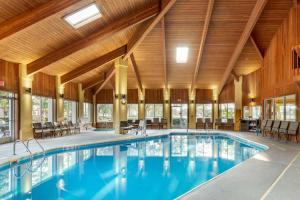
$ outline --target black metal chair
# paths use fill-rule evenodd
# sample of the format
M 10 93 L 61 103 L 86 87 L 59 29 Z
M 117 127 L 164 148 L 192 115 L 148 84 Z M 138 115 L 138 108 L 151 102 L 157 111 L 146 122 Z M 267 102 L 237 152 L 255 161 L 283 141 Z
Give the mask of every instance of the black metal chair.
M 290 138 L 290 136 L 294 136 L 296 137 L 296 141 L 298 144 L 298 136 L 299 122 L 290 122 L 288 130 L 286 136 L 287 134 L 287 140 L 291 139 Z
M 287 134 L 289 123 L 288 121 L 282 121 L 279 128 L 278 135 L 278 141 L 280 139 L 282 134 L 284 135 Z
M 275 121 L 271 120 L 267 120 L 266 126 L 264 128 L 262 133 L 264 133 L 262 135 L 264 136 L 271 132 L 272 130 L 273 122 Z
M 282 121 L 276 121 L 278 120 L 274 121 L 272 128 L 270 132 L 271 137 L 274 138 L 274 135 L 277 134 L 278 134 L 281 122 Z

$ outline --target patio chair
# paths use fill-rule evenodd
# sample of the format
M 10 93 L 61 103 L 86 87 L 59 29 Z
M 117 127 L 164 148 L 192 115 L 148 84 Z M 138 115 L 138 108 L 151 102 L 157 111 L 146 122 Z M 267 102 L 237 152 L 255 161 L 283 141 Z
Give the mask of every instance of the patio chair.
M 43 130 L 42 123 L 34 123 L 32 124 L 33 128 L 33 134 L 34 138 L 42 138 L 43 132 Z
M 167 127 L 167 119 L 163 118 L 161 118 L 160 125 L 159 123 L 160 129 L 168 128 Z
M 217 119 L 215 119 L 215 125 L 216 129 L 221 129 L 223 124 L 221 119 L 219 118 Z
M 78 133 L 79 134 L 81 129 L 80 128 L 81 126 L 79 121 L 74 124 L 74 127 L 75 131 L 74 129 L 75 133 Z
M 127 121 L 120 121 L 120 128 L 121 134 L 123 134 L 127 131 L 129 131 L 133 129 L 133 126 L 129 125 Z
M 147 119 L 146 122 L 146 128 L 152 128 L 152 120 L 151 119 Z
M 159 123 L 160 125 L 159 118 L 153 118 L 152 128 L 156 128 L 159 129 Z
M 260 125 L 261 126 L 257 127 L 257 132 L 256 130 L 258 136 L 259 133 L 263 134 L 263 132 L 266 126 L 267 122 L 267 120 L 262 120 Z
M 288 121 L 282 121 L 279 128 L 278 133 L 278 141 L 280 139 L 282 134 L 284 135 L 287 134 L 289 123 Z
M 203 118 L 197 118 L 196 123 L 196 129 L 204 129 L 205 128 L 204 125 L 205 127 L 204 123 Z
M 205 129 L 212 129 L 213 127 L 212 121 L 211 118 L 205 118 Z
M 62 134 L 64 133 L 67 134 L 71 133 L 69 131 L 69 130 L 68 126 L 63 122 L 61 122 L 63 121 L 59 122 L 60 130 L 61 128 Z
M 286 136 L 287 134 L 287 140 L 291 139 L 290 138 L 290 136 L 294 136 L 296 137 L 296 141 L 298 144 L 298 136 L 299 122 L 290 122 L 288 130 Z
M 71 122 L 73 121 L 68 121 L 67 124 L 68 129 L 70 133 L 75 133 L 75 125 Z
M 50 136 L 54 136 L 55 134 L 55 130 L 53 126 L 52 122 L 46 122 L 45 125 L 46 129 L 50 130 Z
M 274 121 L 272 128 L 270 132 L 271 137 L 274 138 L 274 135 L 277 134 L 278 134 L 281 122 L 282 121 L 276 121 L 278 120 Z
M 267 120 L 267 122 L 262 133 L 263 133 L 262 136 L 264 136 L 271 132 L 273 123 L 275 121 L 271 120 Z
M 234 128 L 234 119 L 227 119 L 227 121 L 224 125 L 224 128 L 227 130 L 233 130 Z

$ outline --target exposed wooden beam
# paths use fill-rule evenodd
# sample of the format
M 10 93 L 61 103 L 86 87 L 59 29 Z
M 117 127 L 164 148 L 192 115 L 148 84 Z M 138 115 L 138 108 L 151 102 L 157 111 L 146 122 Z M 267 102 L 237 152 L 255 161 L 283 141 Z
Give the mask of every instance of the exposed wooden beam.
M 241 36 L 236 46 L 228 64 L 226 68 L 223 76 L 221 80 L 220 84 L 218 88 L 218 95 L 221 92 L 227 80 L 230 75 L 232 70 L 236 63 L 246 43 L 249 38 L 251 33 L 261 14 L 268 0 L 257 0 L 256 4 L 253 9 L 245 27 Z
M 298 2 L 298 0 L 293 0 L 294 6 L 297 6 Z
M 139 31 L 129 40 L 128 45 L 128 51 L 124 57 L 124 59 L 126 59 L 130 57 L 130 56 L 133 52 L 139 45 L 144 39 L 164 16 L 174 4 L 177 1 L 175 0 L 161 0 L 160 3 L 160 10 L 159 14 L 155 17 L 153 21 L 148 24 L 143 30 Z
M 214 6 L 214 0 L 209 0 L 208 5 L 208 6 L 205 19 L 204 26 L 202 33 L 202 35 L 198 52 L 196 65 L 192 82 L 191 87 L 191 91 L 193 91 L 198 76 L 201 63 L 203 53 L 205 45 L 205 43 L 211 18 Z
M 168 79 L 167 72 L 168 74 L 167 70 L 166 55 L 166 38 L 165 27 L 164 16 L 161 21 L 161 26 L 162 40 L 163 56 L 162 54 L 163 58 L 163 63 L 164 67 L 163 65 L 164 71 L 164 86 L 166 90 L 168 87 Z
M 251 36 L 250 35 L 250 40 L 254 47 L 261 61 L 263 61 L 263 56 L 255 41 L 253 37 Z
M 121 47 L 108 53 L 97 58 L 65 74 L 61 76 L 61 82 L 64 84 L 86 73 L 101 66 L 122 56 L 126 53 L 126 45 L 125 45 Z
M 238 80 L 239 82 L 239 77 L 235 72 L 233 69 L 231 72 L 231 74 L 237 82 Z
M 99 87 L 96 91 L 94 95 L 97 95 L 103 88 L 108 82 L 109 84 L 109 82 L 113 76 L 114 76 L 116 71 L 115 72 L 115 68 L 108 76 L 105 80 Z
M 136 65 L 136 61 L 135 58 L 133 54 L 131 54 L 130 57 L 132 65 L 133 70 L 135 74 L 135 76 L 137 80 L 138 84 L 138 89 L 139 87 L 140 92 L 143 92 L 143 89 L 141 80 L 137 64 Z
M 86 82 L 83 82 L 82 85 L 82 89 L 85 90 L 90 88 L 104 81 L 105 79 L 104 74 L 101 74 L 101 75 L 94 78 L 93 79 Z
M 0 24 L 1 29 L 0 30 L 0 40 L 5 38 L 34 24 L 56 13 L 61 11 L 70 6 L 81 1 L 82 0 L 52 0 L 38 6 L 34 8 L 24 12 L 1 23 Z
M 158 2 L 148 7 L 136 11 L 126 16 L 124 16 L 114 21 L 103 27 L 99 30 L 88 36 L 83 38 L 63 47 L 48 54 L 28 64 L 27 71 L 28 75 L 31 75 L 41 70 L 45 67 L 57 61 L 78 51 L 91 45 L 108 38 L 119 32 L 142 22 L 158 14 L 160 9 Z

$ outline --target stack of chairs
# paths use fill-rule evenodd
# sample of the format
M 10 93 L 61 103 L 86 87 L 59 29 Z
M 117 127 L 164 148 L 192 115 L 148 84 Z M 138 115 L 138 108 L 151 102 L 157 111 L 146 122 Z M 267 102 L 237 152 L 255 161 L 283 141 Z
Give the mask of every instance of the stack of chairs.
M 54 137 L 58 136 L 69 135 L 73 134 L 80 133 L 80 127 L 79 123 L 73 124 L 72 120 L 67 122 L 47 122 L 43 124 L 41 123 L 33 123 L 32 125 L 34 138 Z
M 296 140 L 297 144 L 298 142 L 298 138 L 299 122 L 297 121 L 293 122 L 289 121 L 269 120 L 263 120 L 262 123 L 260 130 L 261 130 L 262 136 L 270 136 L 274 139 L 276 134 L 279 141 L 282 137 L 284 137 L 286 141 L 292 140 L 291 139 L 291 137 L 294 136 Z

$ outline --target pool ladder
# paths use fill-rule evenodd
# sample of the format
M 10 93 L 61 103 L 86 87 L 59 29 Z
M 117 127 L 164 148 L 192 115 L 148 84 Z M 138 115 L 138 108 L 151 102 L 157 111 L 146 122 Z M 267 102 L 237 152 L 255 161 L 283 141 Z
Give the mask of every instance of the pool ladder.
M 33 161 L 33 156 L 32 152 L 29 147 L 30 142 L 33 141 L 42 149 L 43 159 L 40 163 L 36 168 L 37 169 L 42 165 L 45 160 L 45 150 L 43 146 L 37 140 L 33 138 L 31 138 L 29 139 L 24 141 L 22 140 L 15 140 L 13 146 L 13 155 L 16 155 L 16 146 L 19 142 L 20 143 L 24 146 L 26 150 L 29 154 L 30 160 L 29 164 L 27 164 L 27 167 L 25 171 L 19 176 L 15 173 L 14 172 L 15 177 L 20 178 L 22 178 L 27 172 L 31 173 L 35 171 L 35 170 L 32 169 Z M 16 168 L 18 166 L 17 164 Z

